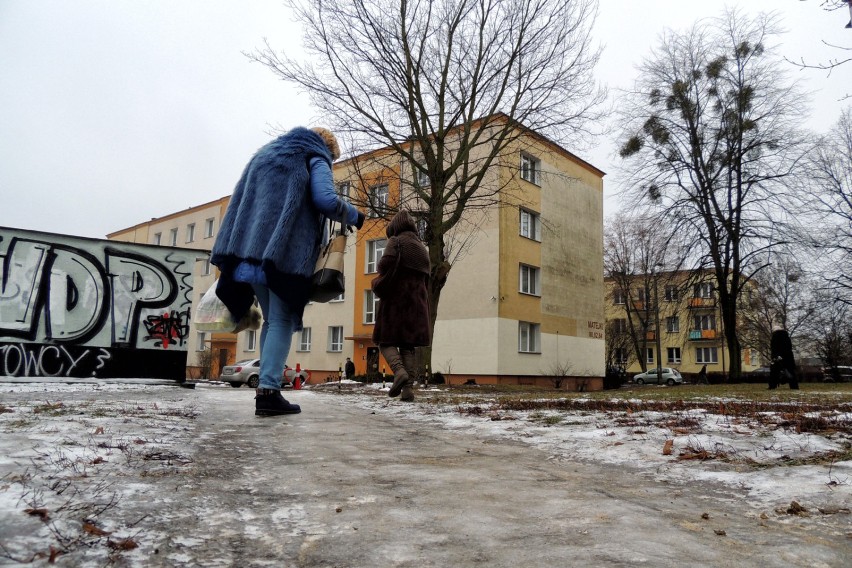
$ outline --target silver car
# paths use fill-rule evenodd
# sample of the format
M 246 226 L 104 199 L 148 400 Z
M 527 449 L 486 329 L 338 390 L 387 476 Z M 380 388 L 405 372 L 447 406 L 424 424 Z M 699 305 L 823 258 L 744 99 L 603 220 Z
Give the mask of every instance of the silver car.
M 237 362 L 237 363 L 223 367 L 219 381 L 228 382 L 233 388 L 238 388 L 246 383 L 250 388 L 257 388 L 259 384 L 259 359 L 251 359 Z
M 654 368 L 650 369 L 646 372 L 635 375 L 633 379 L 635 383 L 641 385 L 646 383 L 661 384 L 666 384 L 670 386 L 683 383 L 683 378 L 677 369 L 663 367 L 661 376 L 658 377 L 657 373 L 658 369 Z
M 260 371 L 259 367 L 260 359 L 251 359 L 238 362 L 233 365 L 223 367 L 221 376 L 219 378 L 220 381 L 227 382 L 234 388 L 238 388 L 246 383 L 250 388 L 257 388 L 259 385 L 259 375 Z M 292 382 L 284 375 L 282 375 L 282 388 L 292 388 Z M 284 373 L 290 368 L 285 364 Z

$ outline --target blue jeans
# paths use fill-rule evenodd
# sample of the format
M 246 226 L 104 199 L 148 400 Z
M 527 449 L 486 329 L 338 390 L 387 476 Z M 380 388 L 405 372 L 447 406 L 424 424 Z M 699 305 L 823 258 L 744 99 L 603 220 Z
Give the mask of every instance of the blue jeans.
M 291 346 L 292 336 L 298 324 L 299 319 L 280 298 L 265 285 L 257 284 L 251 284 L 262 311 L 264 319 L 260 336 L 260 345 L 261 355 L 259 388 L 281 389 L 283 371 Z

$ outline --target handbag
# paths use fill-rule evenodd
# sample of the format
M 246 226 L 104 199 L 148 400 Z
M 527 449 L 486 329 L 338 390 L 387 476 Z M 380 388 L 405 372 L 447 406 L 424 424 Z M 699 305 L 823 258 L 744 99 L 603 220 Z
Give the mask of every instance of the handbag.
M 235 321 L 233 316 L 216 294 L 216 290 L 218 283 L 218 278 L 201 299 L 195 313 L 194 321 L 197 331 L 235 333 L 247 329 L 257 330 L 262 324 L 262 314 L 256 303 L 251 306 L 246 314 L 239 321 Z
M 328 302 L 340 296 L 345 290 L 344 265 L 344 255 L 346 247 L 346 234 L 341 230 L 322 247 L 317 261 L 312 279 L 312 286 L 310 300 L 323 303 Z M 329 234 L 335 235 L 332 229 Z

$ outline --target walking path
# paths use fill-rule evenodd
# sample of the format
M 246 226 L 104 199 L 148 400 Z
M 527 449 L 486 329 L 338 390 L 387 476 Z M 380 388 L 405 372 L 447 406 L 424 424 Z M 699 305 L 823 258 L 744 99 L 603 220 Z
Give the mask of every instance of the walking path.
M 151 387 L 56 391 L 54 386 L 5 391 L 2 401 L 12 407 L 25 401 L 64 402 L 70 430 L 104 447 L 98 439 L 145 437 L 149 445 L 97 454 L 117 471 L 122 493 L 118 508 L 109 514 L 131 528 L 139 548 L 118 554 L 117 565 L 141 566 L 340 567 L 585 567 L 652 566 L 656 568 L 691 566 L 727 567 L 846 567 L 852 565 L 849 515 L 834 515 L 816 523 L 758 517 L 736 485 L 663 483 L 626 468 L 557 458 L 525 443 L 440 426 L 441 421 L 421 412 L 408 415 L 387 410 L 407 407 L 394 399 L 386 410 L 375 399 L 306 390 L 286 393 L 287 398 L 302 405 L 302 415 L 255 418 L 253 392 L 248 389 Z M 7 427 L 8 459 L 0 458 L 0 493 L 4 472 L 18 471 L 35 439 L 56 426 L 36 421 L 31 426 Z M 199 411 L 195 420 L 179 418 L 154 431 L 131 415 L 136 408 L 168 409 L 191 406 Z M 138 460 L 142 449 L 158 445 L 156 441 L 179 457 L 174 466 L 158 470 Z M 0 521 L 0 540 L 13 541 L 35 534 L 17 512 Z M 94 404 L 91 419 L 75 418 L 89 400 L 113 410 L 114 418 L 91 435 L 99 415 Z M 58 558 L 58 566 L 88 566 L 85 548 Z M 139 469 L 120 467 L 122 453 L 136 453 Z M 26 418 L 6 413 L 8 421 Z
M 671 566 L 850 566 L 852 543 L 848 538 L 813 534 L 796 527 L 758 522 L 728 489 L 710 486 L 677 487 L 651 482 L 610 467 L 548 460 L 545 452 L 516 443 L 485 440 L 372 413 L 368 408 L 350 404 L 348 398 L 302 391 L 287 396 L 302 405 L 303 414 L 282 418 L 254 418 L 250 393 L 197 388 L 195 395 L 204 410 L 197 423 L 199 437 L 193 481 L 174 496 L 186 508 L 168 521 L 173 532 L 191 535 L 202 542 L 178 551 L 199 565 L 334 567 L 432 566 L 436 567 Z

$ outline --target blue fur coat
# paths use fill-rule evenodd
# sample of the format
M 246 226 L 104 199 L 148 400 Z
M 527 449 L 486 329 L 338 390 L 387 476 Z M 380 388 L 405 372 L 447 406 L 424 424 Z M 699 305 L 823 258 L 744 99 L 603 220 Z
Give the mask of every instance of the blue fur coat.
M 290 305 L 295 312 L 301 315 L 310 293 L 310 282 L 322 239 L 322 215 L 313 202 L 310 189 L 310 159 L 319 157 L 331 165 L 331 154 L 320 136 L 311 130 L 299 127 L 274 140 L 260 149 L 249 162 L 235 188 L 212 250 L 211 261 L 221 272 L 217 293 L 237 320 L 247 311 L 254 299 L 253 291 L 248 283 L 234 281 L 233 272 L 243 260 L 262 267 L 269 288 Z

